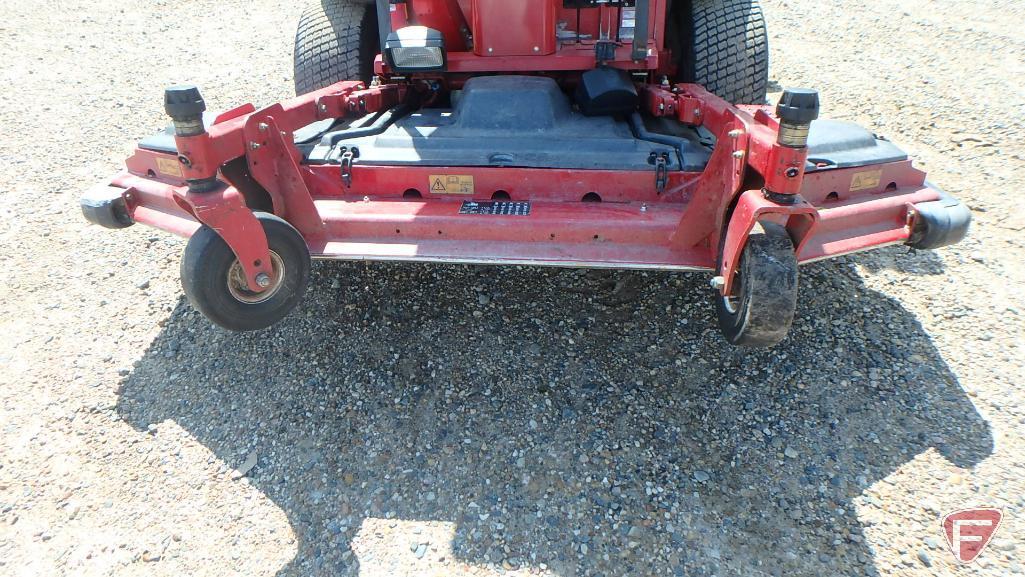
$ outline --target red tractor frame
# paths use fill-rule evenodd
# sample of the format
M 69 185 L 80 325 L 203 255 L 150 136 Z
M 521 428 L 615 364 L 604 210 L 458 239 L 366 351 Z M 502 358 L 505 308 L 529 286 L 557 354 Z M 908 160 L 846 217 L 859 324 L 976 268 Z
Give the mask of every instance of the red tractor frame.
M 762 346 L 780 342 L 790 326 L 796 304 L 797 265 L 895 243 L 935 249 L 965 236 L 970 218 L 967 208 L 928 183 L 906 157 L 854 159 L 840 146 L 836 157 L 810 157 L 809 130 L 818 114 L 817 94 L 804 90 L 787 91 L 779 105 L 735 105 L 688 79 L 667 28 L 674 10 L 669 0 L 619 2 L 466 0 L 381 0 L 374 7 L 382 54 L 375 55 L 373 80 L 345 79 L 260 110 L 249 104 L 204 120 L 205 105 L 194 87 L 174 87 L 165 94 L 165 107 L 174 122 L 173 146 L 140 146 L 126 162 L 126 169 L 81 199 L 89 220 L 115 229 L 138 222 L 190 238 L 182 268 L 184 290 L 196 306 L 216 323 L 234 330 L 261 329 L 281 319 L 294 307 L 306 286 L 310 258 L 701 271 L 711 273 L 722 329 L 734 344 Z M 585 122 L 576 116 L 603 116 L 602 106 L 611 106 L 609 127 L 627 126 L 632 115 L 635 138 L 654 148 L 648 168 L 538 166 L 493 153 L 488 164 L 366 161 L 355 145 L 345 146 L 349 134 L 381 139 L 379 129 L 405 117 L 407 133 L 426 109 L 439 108 L 468 115 L 466 99 L 474 95 L 473 107 L 490 106 L 484 115 L 521 114 L 513 105 L 553 91 L 541 85 L 530 93 L 511 90 L 506 100 L 483 96 L 510 85 L 483 79 L 503 76 L 520 86 L 541 78 L 576 98 L 565 122 Z M 703 134 L 708 156 L 698 171 L 673 162 L 673 139 L 647 126 L 655 122 Z M 340 139 L 316 162 L 297 134 L 313 126 L 342 127 Z M 442 68 L 395 71 L 395 58 L 443 59 Z M 613 79 L 611 89 L 586 86 L 600 74 Z M 633 15 L 632 38 L 625 38 L 623 11 Z M 416 31 L 411 49 L 397 31 Z M 501 142 L 501 127 L 496 134 L 473 142 Z M 490 152 L 503 150 L 500 144 L 476 144 Z M 729 8 L 753 2 L 709 2 Z M 435 152 L 417 148 L 415 159 Z

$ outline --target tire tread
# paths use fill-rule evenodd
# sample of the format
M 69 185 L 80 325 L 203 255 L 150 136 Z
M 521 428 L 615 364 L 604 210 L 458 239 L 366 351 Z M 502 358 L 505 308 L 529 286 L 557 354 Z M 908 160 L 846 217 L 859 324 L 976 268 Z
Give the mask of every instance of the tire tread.
M 377 45 L 376 12 L 363 0 L 314 0 L 305 9 L 300 18 L 294 42 L 294 78 L 296 94 L 304 94 L 343 80 L 356 80 L 369 81 Z
M 726 338 L 734 345 L 749 347 L 768 347 L 776 345 L 785 338 L 792 324 L 796 310 L 798 290 L 798 266 L 793 243 L 785 228 L 776 223 L 758 223 L 750 235 L 744 249 L 739 267 L 744 279 L 742 290 L 744 296 L 742 308 L 734 314 L 726 309 L 721 297 L 716 299 L 720 325 Z
M 693 0 L 691 17 L 693 30 L 694 66 L 694 81 L 715 94 L 735 104 L 764 104 L 768 88 L 768 37 L 763 12 L 757 0 Z

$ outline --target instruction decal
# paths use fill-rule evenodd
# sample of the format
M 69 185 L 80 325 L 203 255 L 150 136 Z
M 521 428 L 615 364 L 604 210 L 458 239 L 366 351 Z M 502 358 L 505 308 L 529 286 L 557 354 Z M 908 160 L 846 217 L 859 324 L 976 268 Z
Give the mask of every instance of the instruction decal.
M 474 194 L 474 179 L 472 175 L 429 175 L 429 189 L 431 193 L 438 194 Z
M 167 158 L 159 156 L 155 158 L 157 171 L 162 174 L 174 177 L 183 177 L 183 173 L 178 158 Z
M 878 188 L 880 184 L 883 170 L 874 170 L 872 171 L 867 171 L 854 174 L 850 188 L 850 192 L 854 192 L 858 191 Z
M 520 201 L 463 201 L 459 213 L 463 215 L 517 216 L 530 216 L 530 202 Z

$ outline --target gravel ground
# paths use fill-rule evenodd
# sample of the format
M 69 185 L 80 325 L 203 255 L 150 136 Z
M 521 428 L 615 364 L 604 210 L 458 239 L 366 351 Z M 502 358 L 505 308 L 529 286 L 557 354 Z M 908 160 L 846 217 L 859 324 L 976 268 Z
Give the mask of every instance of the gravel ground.
M 115 171 L 135 141 L 163 124 L 162 87 L 187 79 L 201 84 L 212 110 L 289 96 L 291 40 L 299 8 L 267 0 L 103 3 L 74 0 L 36 3 L 4 1 L 0 34 L 0 259 L 6 271 L 0 296 L 0 575 L 724 575 L 1009 575 L 1025 573 L 1025 450 L 1023 213 L 1015 203 L 1025 186 L 1025 6 L 1011 1 L 882 0 L 852 9 L 848 2 L 767 0 L 775 85 L 820 87 L 827 115 L 863 122 L 908 148 L 937 183 L 971 203 L 977 223 L 967 243 L 930 254 L 896 247 L 804 268 L 802 300 L 792 337 L 771 352 L 728 349 L 716 333 L 704 277 L 688 275 L 318 263 L 305 304 L 285 322 L 262 334 L 235 335 L 213 328 L 181 298 L 177 270 L 182 241 L 139 227 L 115 233 L 85 226 L 76 207 L 79 191 Z M 938 516 L 951 510 L 982 503 L 1005 507 L 1006 522 L 978 566 L 956 569 L 938 531 Z

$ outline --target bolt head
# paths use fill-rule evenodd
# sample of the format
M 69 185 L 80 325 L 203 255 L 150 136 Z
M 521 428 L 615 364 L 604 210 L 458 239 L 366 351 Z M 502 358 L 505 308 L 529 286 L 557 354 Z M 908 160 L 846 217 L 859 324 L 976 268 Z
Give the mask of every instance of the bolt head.
M 261 145 L 258 143 L 254 141 L 255 142 L 250 142 L 250 148 L 253 150 L 257 150 L 259 149 Z
M 739 129 L 734 129 L 734 130 L 729 131 L 728 136 L 735 139 L 740 137 L 743 133 L 743 131 Z
M 261 132 L 265 132 L 267 131 L 269 127 L 267 123 L 259 123 L 258 126 L 258 130 Z
M 710 285 L 713 289 L 720 290 L 725 286 L 725 281 L 724 277 L 720 276 L 716 276 L 710 280 Z
M 270 286 L 271 282 L 270 276 L 266 273 L 259 273 L 255 279 L 258 286 L 262 288 L 266 288 Z
M 743 158 L 745 155 L 745 151 L 741 150 L 736 150 L 738 151 L 733 152 L 733 157 L 739 159 Z

